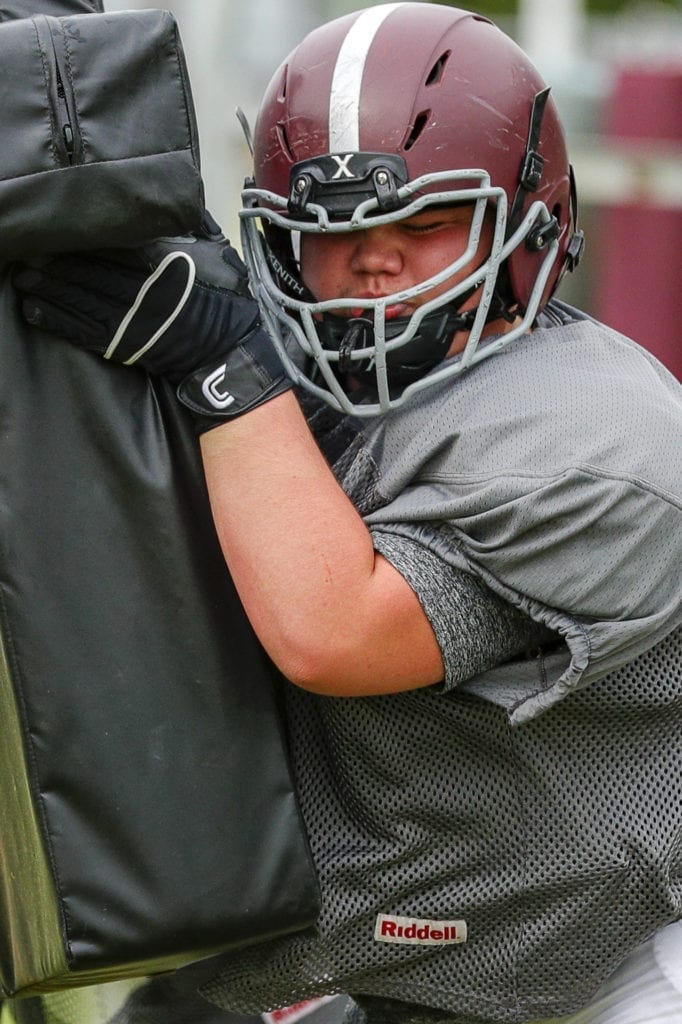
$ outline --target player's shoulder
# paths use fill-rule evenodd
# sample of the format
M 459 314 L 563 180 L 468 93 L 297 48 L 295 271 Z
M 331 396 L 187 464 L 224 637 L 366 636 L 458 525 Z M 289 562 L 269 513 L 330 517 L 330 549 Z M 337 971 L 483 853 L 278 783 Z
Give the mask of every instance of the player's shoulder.
M 518 346 L 517 356 L 536 361 L 540 379 L 562 385 L 562 390 L 569 395 L 579 381 L 580 387 L 599 394 L 612 392 L 630 401 L 649 400 L 651 396 L 668 396 L 678 407 L 682 397 L 682 386 L 648 349 L 628 336 L 578 309 L 558 300 L 552 300 L 539 316 L 535 330 L 529 334 L 525 345 Z M 562 377 L 568 370 L 571 377 Z
M 650 351 L 626 335 L 563 303 L 553 302 L 531 337 L 527 352 L 520 345 L 519 356 L 537 364 L 537 384 L 565 418 L 581 419 L 593 426 L 597 425 L 615 438 L 619 434 L 642 445 L 679 446 L 682 441 L 682 385 Z
M 636 433 L 641 437 L 660 438 L 661 432 L 674 431 L 679 439 L 682 428 L 682 385 L 645 347 L 611 327 L 564 303 L 553 301 L 545 309 L 533 331 L 511 343 L 507 348 L 480 364 L 467 382 L 467 374 L 462 376 L 463 392 L 470 390 L 478 403 L 484 391 L 486 396 L 483 414 L 488 415 L 490 405 L 518 411 L 518 428 L 525 424 L 530 430 L 541 420 L 553 417 L 578 430 L 582 423 L 587 430 L 601 425 L 608 433 Z
M 418 395 L 410 405 L 387 419 L 381 430 L 381 451 L 418 467 L 439 465 L 439 472 L 495 476 L 513 474 L 553 477 L 574 469 L 592 468 L 619 477 L 647 480 L 658 489 L 671 482 L 676 493 L 682 482 L 672 480 L 671 455 L 682 447 L 682 389 L 672 375 L 648 352 L 628 338 L 564 303 L 551 303 L 535 329 L 462 374 Z

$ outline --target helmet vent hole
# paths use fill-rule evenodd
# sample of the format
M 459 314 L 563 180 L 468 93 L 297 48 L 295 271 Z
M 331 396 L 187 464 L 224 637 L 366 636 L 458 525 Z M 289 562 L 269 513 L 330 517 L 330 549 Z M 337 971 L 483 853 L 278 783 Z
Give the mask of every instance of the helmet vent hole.
M 416 118 L 413 126 L 404 144 L 404 150 L 408 151 L 415 145 L 427 124 L 432 111 L 428 110 L 419 113 Z
M 439 83 L 442 77 L 445 66 L 452 52 L 448 50 L 442 54 L 433 66 L 426 80 L 425 85 L 428 87 Z
M 277 125 L 277 136 L 280 147 L 286 154 L 289 159 L 293 162 L 295 162 L 295 158 L 290 147 L 285 126 L 281 123 Z
M 281 101 L 285 101 L 287 93 L 288 65 L 286 65 L 283 70 L 279 88 L 278 93 L 278 99 Z

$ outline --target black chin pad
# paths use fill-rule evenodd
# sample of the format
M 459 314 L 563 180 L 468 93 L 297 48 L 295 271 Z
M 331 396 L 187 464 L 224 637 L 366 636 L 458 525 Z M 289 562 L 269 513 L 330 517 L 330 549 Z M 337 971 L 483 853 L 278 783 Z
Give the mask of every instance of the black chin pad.
M 470 329 L 475 310 L 462 315 L 452 306 L 445 306 L 424 316 L 413 338 L 408 342 L 387 353 L 387 378 L 390 386 L 404 386 L 419 379 L 444 360 L 457 330 Z M 339 352 L 338 372 L 342 375 L 349 374 L 360 382 L 370 384 L 374 381 L 374 332 L 372 320 L 367 317 L 348 318 L 326 313 L 318 326 L 318 334 L 324 349 Z M 399 317 L 386 321 L 385 334 L 388 343 L 406 330 L 411 318 Z M 365 358 L 352 358 L 353 353 L 368 351 Z

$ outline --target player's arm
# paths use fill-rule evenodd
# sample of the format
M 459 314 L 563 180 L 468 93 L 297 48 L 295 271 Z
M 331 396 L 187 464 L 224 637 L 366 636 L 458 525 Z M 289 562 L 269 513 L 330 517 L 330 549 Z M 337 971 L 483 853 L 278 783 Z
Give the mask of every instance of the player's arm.
M 108 358 L 166 376 L 176 385 L 179 399 L 194 413 L 199 427 L 214 517 L 225 556 L 248 615 L 264 647 L 286 676 L 306 688 L 329 694 L 372 694 L 430 685 L 443 677 L 439 646 L 414 591 L 389 562 L 375 553 L 368 529 L 336 481 L 312 437 L 269 338 L 260 325 L 257 306 L 248 294 L 243 266 L 228 245 L 209 239 L 144 250 L 121 261 L 121 253 L 60 258 L 43 267 L 15 274 L 27 320 Z
M 393 565 L 375 551 L 366 525 L 335 479 L 310 432 L 294 396 L 289 392 L 231 423 L 202 435 L 202 450 L 213 515 L 225 558 L 251 623 L 268 653 L 286 676 L 298 685 L 323 694 L 349 696 L 392 692 L 434 684 L 444 677 L 441 653 L 430 624 L 414 591 Z

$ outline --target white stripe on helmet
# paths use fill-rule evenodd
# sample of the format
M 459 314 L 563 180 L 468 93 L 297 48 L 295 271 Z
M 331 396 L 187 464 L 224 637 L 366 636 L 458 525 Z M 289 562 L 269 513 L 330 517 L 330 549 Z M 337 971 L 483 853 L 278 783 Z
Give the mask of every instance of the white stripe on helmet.
M 359 118 L 360 94 L 364 67 L 370 47 L 382 23 L 393 11 L 402 6 L 402 3 L 389 3 L 365 10 L 353 23 L 343 42 L 338 55 L 331 87 L 329 111 L 329 149 L 331 153 L 358 152 L 360 131 Z

